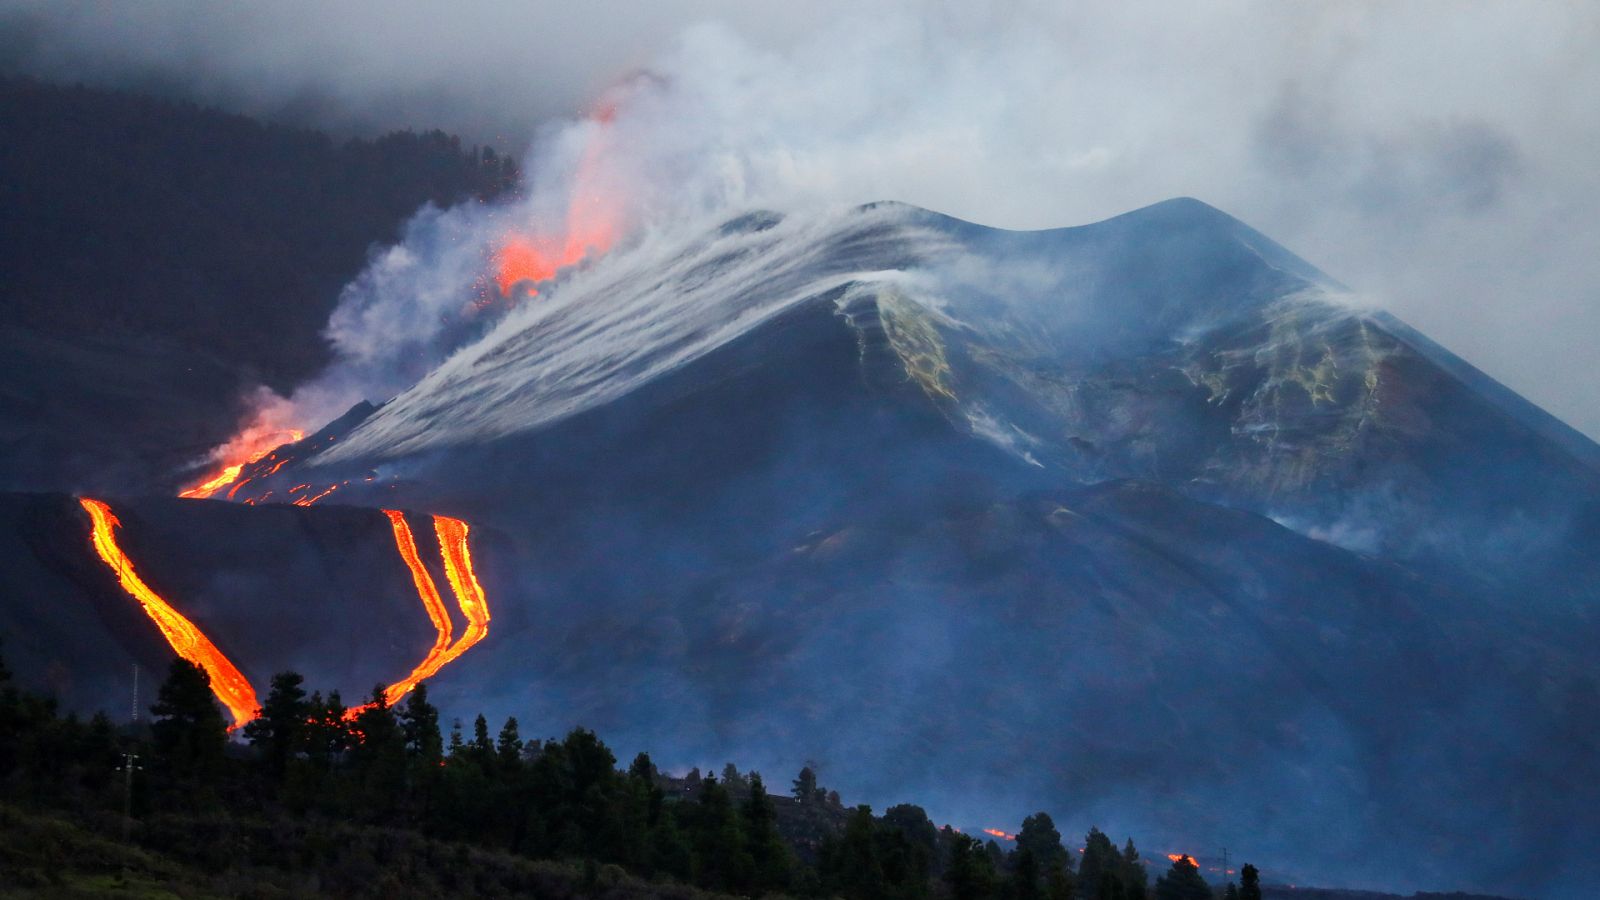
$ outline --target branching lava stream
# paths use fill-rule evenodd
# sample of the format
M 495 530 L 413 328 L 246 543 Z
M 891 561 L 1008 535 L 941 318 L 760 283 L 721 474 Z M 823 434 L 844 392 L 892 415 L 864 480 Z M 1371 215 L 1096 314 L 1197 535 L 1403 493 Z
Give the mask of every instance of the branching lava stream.
M 435 643 L 426 656 L 407 677 L 386 687 L 383 692 L 386 702 L 392 706 L 423 681 L 463 654 L 487 634 L 490 617 L 485 594 L 474 572 L 467 543 L 468 527 L 464 521 L 443 516 L 433 516 L 435 529 L 447 577 L 458 604 L 468 622 L 466 633 L 451 646 L 453 626 L 434 581 L 421 561 L 412 531 L 401 511 L 385 509 L 385 513 L 391 520 L 398 552 L 410 571 L 419 596 L 437 632 Z M 346 718 L 353 720 L 372 705 L 366 704 L 346 710 Z

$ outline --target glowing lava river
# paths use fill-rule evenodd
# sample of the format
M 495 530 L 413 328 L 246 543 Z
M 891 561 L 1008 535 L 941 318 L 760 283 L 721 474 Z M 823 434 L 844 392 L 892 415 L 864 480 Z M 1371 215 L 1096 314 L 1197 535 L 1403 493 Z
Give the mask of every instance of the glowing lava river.
M 82 497 L 79 502 L 92 518 L 92 541 L 97 554 L 116 574 L 123 589 L 138 601 L 172 647 L 180 656 L 202 668 L 209 676 L 213 692 L 230 711 L 237 727 L 256 717 L 260 705 L 253 687 L 225 655 L 191 622 L 145 584 L 135 571 L 131 561 L 116 542 L 114 529 L 121 524 L 107 503 Z
M 398 552 L 410 571 L 418 594 L 437 633 L 435 643 L 426 656 L 407 677 L 388 686 L 384 691 L 386 701 L 392 705 L 423 681 L 463 654 L 487 634 L 490 617 L 485 594 L 473 570 L 467 543 L 468 525 L 460 520 L 442 516 L 434 516 L 435 529 L 448 580 L 462 612 L 468 622 L 467 632 L 452 646 L 453 626 L 434 581 L 421 561 L 412 531 L 400 510 L 383 510 L 391 521 Z M 360 713 L 362 706 L 347 711 L 350 716 Z
M 417 549 L 413 533 L 401 510 L 382 510 L 390 520 L 399 554 L 412 576 L 413 584 L 438 637 L 423 659 L 405 678 L 384 688 L 385 699 L 391 705 L 487 636 L 490 614 L 486 595 L 475 573 L 468 544 L 469 527 L 464 521 L 444 516 L 432 517 L 446 576 L 467 625 L 465 633 L 452 644 L 454 629 L 448 610 Z M 106 502 L 82 497 L 79 501 L 92 520 L 91 542 L 98 556 L 116 574 L 121 587 L 140 604 L 178 655 L 203 669 L 209 676 L 213 692 L 233 716 L 235 729 L 258 716 L 260 706 L 255 690 L 243 674 L 199 628 L 150 587 L 137 575 L 132 562 L 117 542 L 115 530 L 121 524 Z M 366 707 L 355 707 L 346 714 L 352 717 Z

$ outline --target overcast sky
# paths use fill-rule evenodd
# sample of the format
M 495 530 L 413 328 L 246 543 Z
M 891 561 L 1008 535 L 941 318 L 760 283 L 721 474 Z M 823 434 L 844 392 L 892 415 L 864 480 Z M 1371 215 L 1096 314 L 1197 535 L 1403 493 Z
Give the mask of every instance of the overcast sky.
M 1600 437 L 1600 4 L 1449 2 L 972 3 L 684 0 L 557 2 L 277 2 L 254 4 L 0 2 L 0 66 L 45 77 L 149 88 L 260 115 L 352 132 L 439 126 L 519 151 L 595 104 L 600 93 L 644 71 L 668 93 L 636 151 L 698 189 L 759 186 L 750 196 L 809 191 L 826 200 L 902 199 L 996 226 L 1037 227 L 1085 223 L 1177 194 L 1196 196 L 1240 217 L 1590 435 Z

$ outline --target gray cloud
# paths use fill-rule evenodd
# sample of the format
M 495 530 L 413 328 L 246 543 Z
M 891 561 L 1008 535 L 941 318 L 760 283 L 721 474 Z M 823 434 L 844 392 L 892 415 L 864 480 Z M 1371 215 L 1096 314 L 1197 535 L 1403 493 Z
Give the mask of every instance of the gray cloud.
M 628 92 L 604 183 L 627 194 L 631 215 L 644 221 L 754 202 L 797 204 L 899 199 L 1003 227 L 1041 227 L 1090 221 L 1174 195 L 1196 195 L 1245 219 L 1590 435 L 1600 436 L 1595 340 L 1600 328 L 1600 171 L 1591 158 L 1600 141 L 1600 7 L 1585 4 L 1278 2 L 1050 4 L 665 2 L 513 5 L 484 2 L 209 5 L 0 2 L 9 66 L 51 77 L 153 86 L 252 112 L 347 129 L 442 125 L 507 147 L 529 142 L 543 200 L 515 214 L 536 216 L 571 170 L 576 132 L 561 125 L 641 69 L 656 79 Z

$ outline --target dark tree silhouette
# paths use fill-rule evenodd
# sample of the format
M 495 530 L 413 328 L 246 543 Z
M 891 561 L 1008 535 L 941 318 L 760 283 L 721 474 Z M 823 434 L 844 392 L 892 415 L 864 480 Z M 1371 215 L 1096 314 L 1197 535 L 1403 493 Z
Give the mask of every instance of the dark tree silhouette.
M 1212 893 L 1210 887 L 1199 872 L 1198 865 L 1191 857 L 1183 856 L 1173 862 L 1169 870 L 1156 882 L 1155 893 L 1157 900 L 1212 900 Z
M 802 768 L 793 783 L 791 794 L 800 802 L 808 804 L 821 800 L 822 792 L 819 788 L 814 770 L 809 765 Z
M 743 834 L 746 848 L 754 868 L 751 886 L 759 892 L 780 892 L 788 887 L 793 863 L 792 854 L 778 830 L 776 810 L 759 773 L 751 772 L 746 777 L 749 793 L 741 808 Z
M 224 718 L 211 690 L 209 676 L 203 669 L 180 657 L 172 662 L 151 711 L 157 720 L 151 725 L 156 749 L 169 774 L 180 780 L 208 780 L 216 776 L 224 760 L 227 728 Z
M 292 755 L 305 748 L 309 721 L 313 713 L 303 686 L 303 677 L 296 672 L 283 672 L 272 677 L 269 693 L 256 719 L 246 724 L 243 730 L 245 736 L 261 755 L 269 774 L 276 778 L 282 778 Z
M 996 874 L 989 855 L 981 842 L 967 835 L 956 833 L 950 836 L 951 843 L 950 860 L 945 872 L 945 879 L 955 900 L 986 900 L 994 895 Z
M 1240 874 L 1239 900 L 1262 900 L 1259 871 L 1254 865 L 1246 863 L 1242 868 Z

